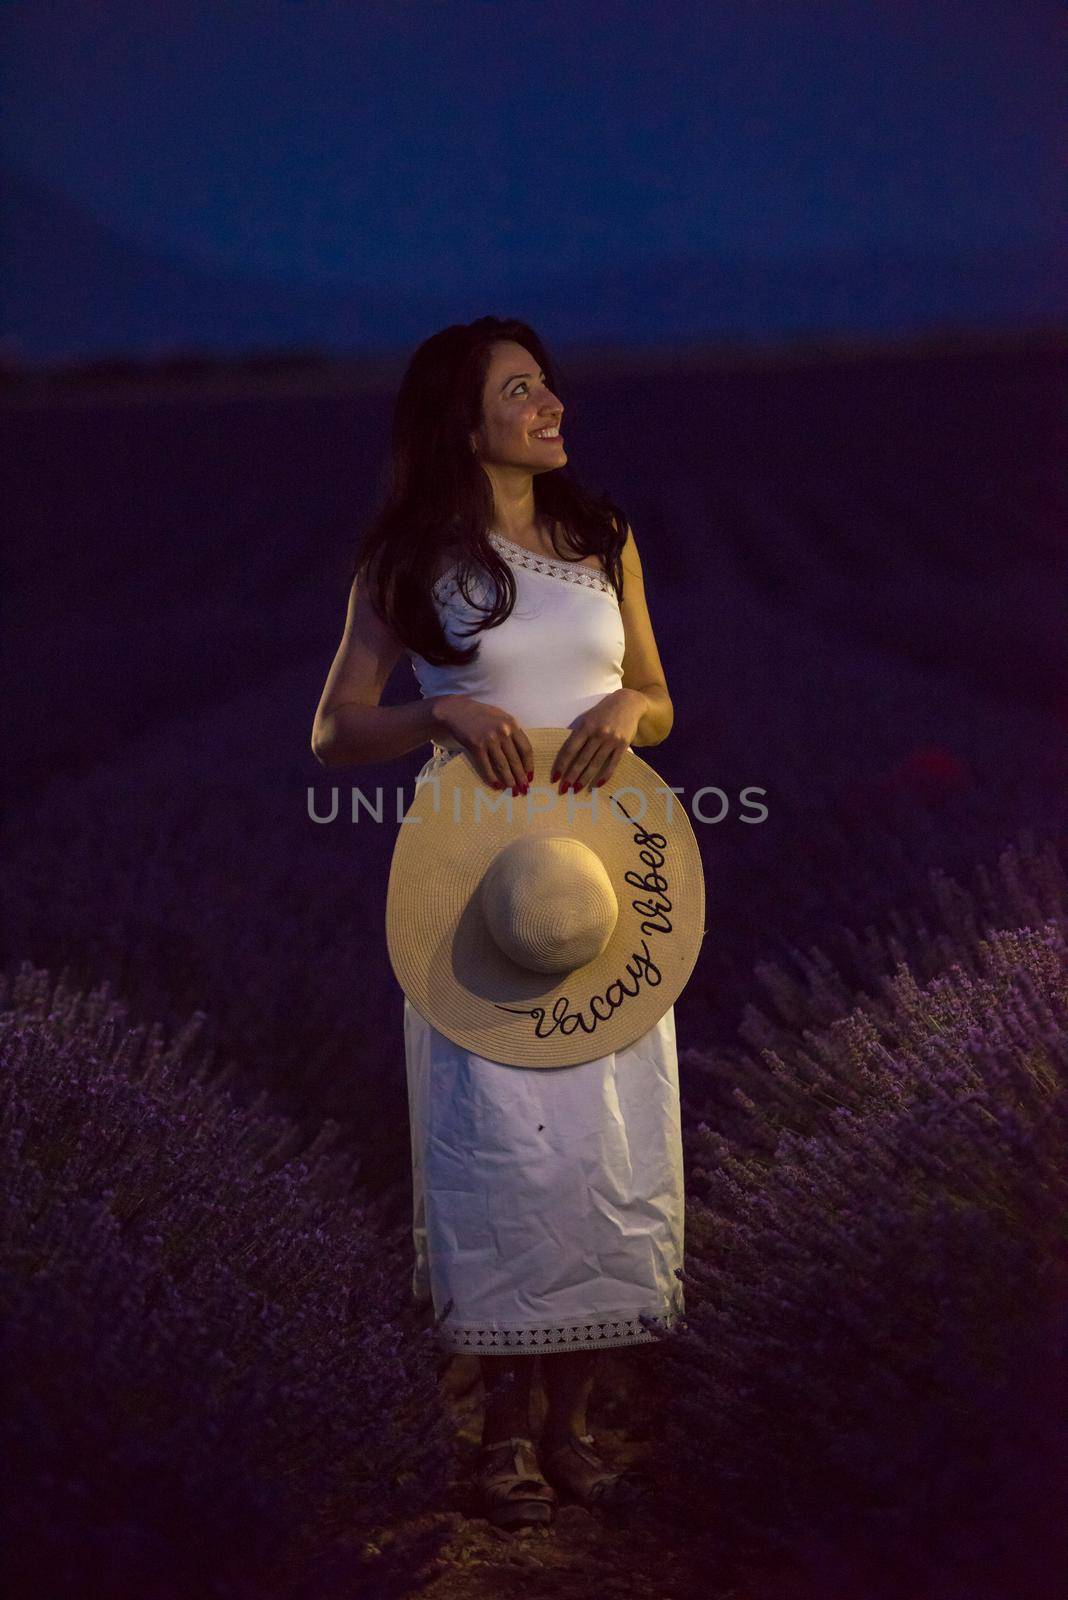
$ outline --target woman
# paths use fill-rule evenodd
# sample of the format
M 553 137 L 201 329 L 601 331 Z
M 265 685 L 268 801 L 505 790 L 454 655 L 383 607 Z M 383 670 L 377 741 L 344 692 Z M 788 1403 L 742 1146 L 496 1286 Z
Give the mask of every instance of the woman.
M 346 626 L 316 714 L 311 745 L 327 767 L 390 761 L 429 741 L 435 746 L 419 777 L 464 750 L 486 784 L 522 795 L 534 776 L 526 726 L 568 727 L 552 777 L 561 794 L 607 783 L 627 747 L 658 744 L 671 730 L 673 711 L 647 610 L 634 534 L 612 501 L 590 497 L 569 475 L 551 359 L 533 329 L 521 322 L 488 317 L 442 330 L 419 346 L 402 380 L 394 415 L 389 490 L 355 560 Z M 554 1072 L 511 1070 L 463 1050 L 432 1027 L 404 997 L 404 1028 L 412 1141 L 416 1298 L 453 1317 L 438 1329 L 448 1349 L 480 1349 L 486 1400 L 478 1475 L 487 1514 L 501 1525 L 550 1520 L 558 1487 L 588 1504 L 623 1504 L 636 1489 L 628 1475 L 611 1472 L 592 1448 L 585 1415 L 599 1348 L 653 1342 L 641 1313 L 669 1328 L 681 1313 L 684 1195 L 673 1008 L 630 1049 Z M 420 684 L 422 700 L 389 708 L 378 703 L 392 669 L 406 650 Z M 530 1435 L 530 1384 L 539 1350 L 548 1410 L 537 1453 Z M 449 1182 L 449 1160 L 479 1165 L 486 1210 L 470 1214 L 471 1185 Z M 522 1139 L 538 1110 L 539 1143 Z

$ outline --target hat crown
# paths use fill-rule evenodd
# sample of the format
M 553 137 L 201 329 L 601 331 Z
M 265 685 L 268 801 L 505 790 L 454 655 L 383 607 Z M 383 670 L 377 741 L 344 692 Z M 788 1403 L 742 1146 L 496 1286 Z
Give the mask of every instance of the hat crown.
M 607 870 L 597 853 L 576 837 L 541 835 L 514 840 L 503 847 L 489 865 L 480 884 L 480 906 L 489 932 L 502 953 L 519 966 L 541 973 L 568 973 L 597 958 L 606 947 L 618 920 L 618 901 Z

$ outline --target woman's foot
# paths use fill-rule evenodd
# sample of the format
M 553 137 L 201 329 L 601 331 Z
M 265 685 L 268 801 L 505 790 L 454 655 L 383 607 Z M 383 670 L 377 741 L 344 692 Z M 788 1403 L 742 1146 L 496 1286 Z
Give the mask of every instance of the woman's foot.
M 555 1492 L 542 1473 L 533 1441 L 528 1437 L 517 1435 L 481 1446 L 476 1460 L 475 1476 L 484 1513 L 495 1526 L 506 1528 L 533 1525 L 547 1525 L 552 1518 L 557 1498 Z
M 617 1471 L 610 1468 L 593 1449 L 594 1436 L 588 1433 L 579 1435 L 569 1434 L 562 1440 L 543 1441 L 540 1450 L 546 1477 L 556 1488 L 569 1494 L 584 1505 L 613 1510 L 628 1508 L 644 1500 L 649 1492 L 649 1486 L 642 1474 L 632 1469 Z

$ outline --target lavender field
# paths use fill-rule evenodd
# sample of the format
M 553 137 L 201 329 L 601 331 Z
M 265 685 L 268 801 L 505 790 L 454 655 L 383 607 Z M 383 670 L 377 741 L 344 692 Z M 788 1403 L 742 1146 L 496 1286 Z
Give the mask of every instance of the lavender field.
M 654 1352 L 664 1383 L 646 1440 L 665 1490 L 654 1529 L 581 1558 L 604 1562 L 606 1593 L 710 1593 L 913 1600 L 1003 1600 L 1041 1587 L 1068 1555 L 1054 1510 L 1068 1483 L 1063 1433 L 1068 1292 L 1068 637 L 1065 343 L 1052 336 L 730 362 L 634 356 L 561 365 L 573 472 L 623 506 L 634 528 L 676 719 L 665 744 L 640 752 L 686 799 L 705 864 L 709 927 L 694 976 L 676 1006 L 687 1151 L 687 1328 Z M 91 1529 L 99 1595 L 403 1594 L 429 1558 L 434 1596 L 505 1593 L 501 1571 L 462 1571 L 438 1525 L 391 1557 L 370 1534 L 439 1505 L 458 1446 L 426 1331 L 407 1322 L 409 1146 L 399 992 L 385 954 L 384 911 L 398 784 L 408 801 L 426 749 L 388 766 L 325 773 L 309 752 L 312 715 L 344 621 L 347 563 L 382 466 L 392 393 L 384 384 L 270 391 L 110 393 L 3 401 L 13 478 L 4 562 L 4 793 L 5 1337 L 22 1396 L 9 1429 L 25 1492 L 16 1504 L 14 1565 L 27 1590 L 67 1592 Z M 349 785 L 387 796 L 387 825 L 346 820 Z M 578 1594 L 574 1560 L 562 1541 L 542 1592 Z M 377 1486 L 356 1517 L 345 1495 L 362 1473 Z M 156 1028 L 159 1067 L 123 1039 Z M 418 693 L 403 661 L 383 703 Z M 192 1523 L 205 1530 L 198 1555 L 175 1558 Z M 220 1361 L 199 1387 L 193 1350 Z M 296 1407 L 317 1425 L 320 1447 L 295 1426 Z M 68 1530 L 42 1554 L 42 1524 Z

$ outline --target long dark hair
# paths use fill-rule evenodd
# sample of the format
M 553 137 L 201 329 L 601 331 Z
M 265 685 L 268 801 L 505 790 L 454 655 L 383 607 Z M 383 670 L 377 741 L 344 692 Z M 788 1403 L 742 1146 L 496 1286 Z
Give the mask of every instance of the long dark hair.
M 433 602 L 432 591 L 444 551 L 455 552 L 457 582 L 466 601 L 485 615 L 470 625 L 468 635 L 501 624 L 512 611 L 517 593 L 513 574 L 486 536 L 496 517 L 492 485 L 470 445 L 469 434 L 481 424 L 483 390 L 494 343 L 514 339 L 537 359 L 554 394 L 560 394 L 551 357 L 534 330 L 522 321 L 485 316 L 469 324 L 452 324 L 422 342 L 407 365 L 396 399 L 384 489 L 354 556 L 349 580 L 365 584 L 373 608 L 404 646 L 436 665 L 469 663 L 478 653 L 479 640 L 463 648 L 449 644 Z M 628 527 L 621 509 L 605 496 L 595 497 L 582 488 L 566 466 L 534 476 L 533 490 L 536 512 L 551 521 L 553 546 L 563 559 L 598 553 L 619 599 L 623 596 L 622 552 Z M 494 582 L 494 597 L 488 609 L 469 593 L 470 578 L 481 568 Z M 557 526 L 571 549 L 560 549 Z

